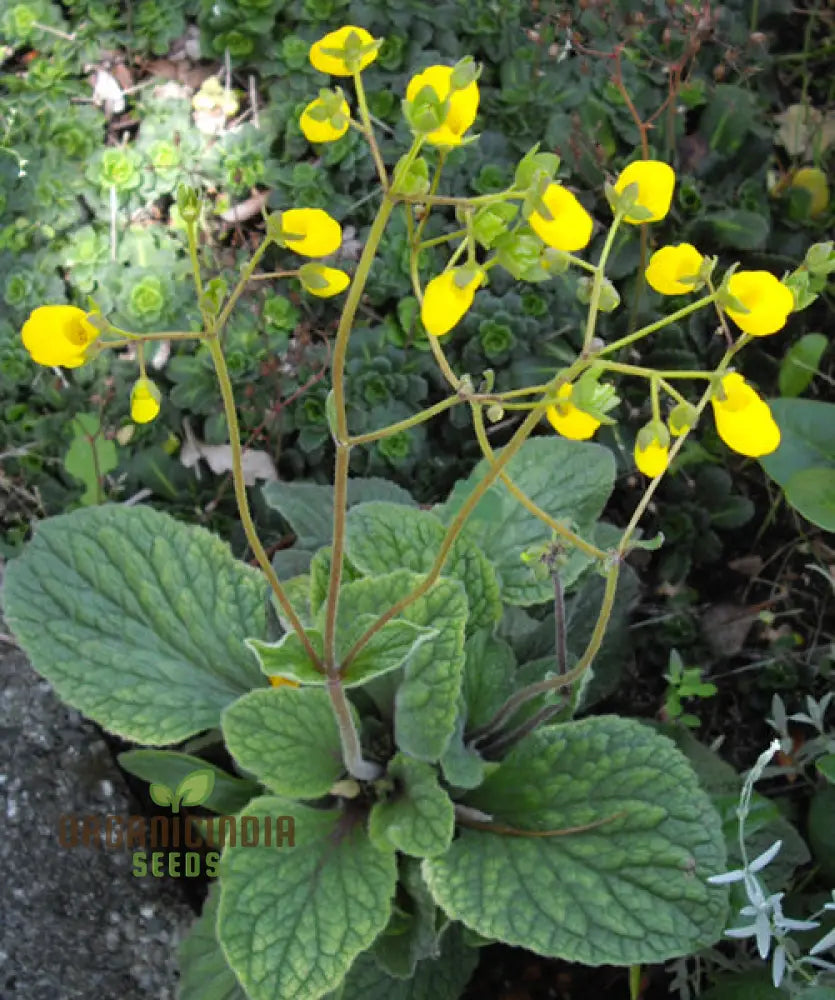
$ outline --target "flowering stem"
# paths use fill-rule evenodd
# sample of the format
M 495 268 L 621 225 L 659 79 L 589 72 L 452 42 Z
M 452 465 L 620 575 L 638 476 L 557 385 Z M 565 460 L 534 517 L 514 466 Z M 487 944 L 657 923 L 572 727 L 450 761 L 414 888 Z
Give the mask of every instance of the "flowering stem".
M 577 548 L 593 559 L 603 559 L 607 556 L 604 551 L 584 540 L 541 508 L 522 491 L 506 472 L 502 471 L 499 477 L 509 491 L 523 507 L 550 527 L 552 531 L 571 545 Z M 491 466 L 495 464 L 496 458 L 486 434 L 481 404 L 472 403 L 473 422 L 477 439 L 485 458 Z
M 381 239 L 394 206 L 390 189 L 384 196 L 364 247 L 340 317 L 335 341 L 332 365 L 332 388 L 336 419 L 336 461 L 334 487 L 334 518 L 331 565 L 325 614 L 324 655 L 326 669 L 331 676 L 337 676 L 340 668 L 335 659 L 336 613 L 343 566 L 347 488 L 350 448 L 344 390 L 344 373 L 349 338 L 359 304 Z
M 453 232 L 427 240 L 419 242 L 418 250 L 430 249 L 431 247 L 465 237 L 467 234 L 467 229 L 460 229 Z
M 592 635 L 582 656 L 571 670 L 561 675 L 539 681 L 517 691 L 503 704 L 490 721 L 467 735 L 467 741 L 471 743 L 483 741 L 498 733 L 503 725 L 527 702 L 543 694 L 572 686 L 576 681 L 580 679 L 593 660 L 601 645 L 614 603 L 619 573 L 620 557 L 612 557 L 607 573 L 602 604 Z
M 326 686 L 339 729 L 345 766 L 352 777 L 361 781 L 371 781 L 379 777 L 383 770 L 380 765 L 363 758 L 359 737 L 341 679 L 338 675 L 328 677 Z
M 446 272 L 452 269 L 467 248 L 470 241 L 465 237 L 452 254 L 443 271 Z
M 389 178 L 374 133 L 364 88 L 362 81 L 361 73 L 357 71 L 353 75 L 357 99 L 362 125 L 363 132 L 367 140 L 377 171 L 383 191 L 389 191 Z
M 664 318 L 646 326 L 631 334 L 605 346 L 597 355 L 604 356 L 620 349 L 700 309 L 714 301 L 717 293 L 713 293 L 689 305 Z
M 687 371 L 676 371 L 656 370 L 650 368 L 605 360 L 593 363 L 593 367 L 602 369 L 646 378 L 659 377 L 663 379 L 706 379 L 710 380 L 715 377 L 715 373 L 701 370 Z
M 664 474 L 651 481 L 641 500 L 637 506 L 618 544 L 618 552 L 622 557 L 627 551 L 633 534 Z M 713 375 L 714 379 L 720 379 L 727 370 L 733 357 L 741 347 L 739 342 L 727 350 L 718 367 Z M 706 389 L 695 408 L 697 418 L 693 423 L 693 427 L 707 406 L 713 394 L 712 382 Z M 684 445 L 691 428 L 688 428 L 672 445 L 669 452 L 668 467 Z
M 201 313 L 203 313 L 203 307 L 202 303 L 203 289 L 197 246 L 196 220 L 190 218 L 186 223 L 186 229 L 193 279 L 198 299 L 198 303 Z
M 268 235 L 257 248 L 243 270 L 242 275 L 216 319 L 214 328 L 221 333 L 238 299 L 251 279 L 257 266 L 267 249 L 273 241 Z
M 456 394 L 447 398 L 436 404 L 415 414 L 410 417 L 387 426 L 378 430 L 359 435 L 349 437 L 348 442 L 349 446 L 370 443 L 411 428 L 436 416 L 455 405 L 463 401 L 462 397 Z
M 650 378 L 650 388 L 651 408 L 653 420 L 657 422 L 661 422 L 661 417 L 659 391 L 659 378 L 655 375 Z
M 243 475 L 240 433 L 231 381 L 218 334 L 214 332 L 205 339 L 216 371 L 223 402 L 230 442 L 234 490 L 243 528 L 248 542 L 279 603 L 303 645 L 312 663 L 321 671 L 322 665 L 271 564 L 268 556 L 259 538 L 251 516 Z
M 427 333 L 428 340 L 434 357 L 442 373 L 450 386 L 458 393 L 460 385 L 460 381 L 452 369 L 446 357 L 440 344 L 439 338 L 432 334 Z
M 660 378 L 659 381 L 662 388 L 673 398 L 679 403 L 686 405 L 688 405 L 688 402 L 683 395 L 667 382 L 664 378 Z
M 441 196 L 425 194 L 421 195 L 400 195 L 399 200 L 407 203 L 433 205 L 466 206 L 482 206 L 510 200 L 523 200 L 527 192 L 508 190 L 474 197 L 465 197 Z
M 540 402 L 528 415 L 518 428 L 493 465 L 469 495 L 448 527 L 435 560 L 424 579 L 413 590 L 398 601 L 377 619 L 355 643 L 342 662 L 341 671 L 345 670 L 365 645 L 385 624 L 428 591 L 441 574 L 443 567 L 457 537 L 475 507 L 528 437 L 544 414 L 549 404 L 547 399 Z M 563 384 L 571 380 L 583 363 L 576 362 L 570 368 L 556 376 L 545 390 L 552 394 Z
M 259 281 L 286 278 L 297 277 L 299 272 L 298 269 L 292 269 L 290 270 L 282 270 L 271 272 L 264 272 L 257 274 L 253 274 L 249 277 L 248 281 Z
M 595 268 L 582 352 L 588 353 L 594 336 L 595 329 L 605 271 L 605 266 L 613 245 L 614 239 L 623 216 L 623 212 L 616 212 L 601 252 L 600 258 Z

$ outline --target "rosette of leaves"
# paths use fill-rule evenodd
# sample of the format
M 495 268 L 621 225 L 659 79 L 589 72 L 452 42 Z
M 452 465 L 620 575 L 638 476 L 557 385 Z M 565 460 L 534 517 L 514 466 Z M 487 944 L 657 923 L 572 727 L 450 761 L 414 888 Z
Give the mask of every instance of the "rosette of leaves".
M 680 476 L 669 477 L 660 491 L 658 529 L 664 534 L 665 543 L 659 566 L 662 578 L 678 583 L 686 577 L 692 565 L 709 565 L 721 558 L 724 546 L 721 536 L 723 532 L 736 530 L 749 522 L 755 513 L 754 503 L 747 497 L 734 492 L 732 476 L 723 467 L 712 464 L 701 464 L 692 478 Z
M 76 173 L 67 170 L 67 164 L 53 155 L 47 154 L 35 164 L 29 177 L 31 186 L 31 202 L 33 211 L 37 216 L 39 227 L 42 231 L 42 241 L 46 243 L 53 239 L 56 233 L 69 229 L 80 221 L 82 214 L 82 205 L 80 198 L 84 188 L 83 179 Z
M 15 258 L 3 253 L 0 257 L 0 267 L 2 298 L 14 321 L 21 323 L 31 310 L 45 302 L 65 302 L 66 294 L 62 280 L 50 266 L 50 262 L 40 255 L 28 254 Z
M 336 193 L 328 176 L 322 172 L 321 167 L 307 162 L 277 167 L 275 174 L 275 179 L 278 189 L 271 197 L 270 204 L 278 207 L 290 204 L 301 204 L 315 208 L 324 208 L 338 216 L 347 208 L 348 203 L 346 198 Z
M 354 658 L 346 654 L 377 619 L 425 579 L 449 525 L 487 471 L 483 461 L 438 507 L 423 511 L 405 492 L 378 480 L 349 480 L 342 588 L 336 614 L 336 652 L 354 726 L 379 777 L 357 780 L 348 775 L 325 681 L 294 632 L 268 628 L 266 581 L 211 534 L 139 505 L 92 507 L 40 523 L 30 546 L 6 570 L 3 612 L 20 645 L 62 698 L 114 733 L 152 747 L 165 747 L 219 726 L 229 753 L 257 790 L 213 767 L 215 783 L 246 799 L 239 812 L 263 831 L 267 816 L 293 819 L 293 844 L 227 843 L 210 907 L 183 950 L 183 1000 L 243 990 L 250 1000 L 391 997 L 458 998 L 473 965 L 462 931 L 571 961 L 625 965 L 658 962 L 702 949 L 720 938 L 727 915 L 727 889 L 706 881 L 727 866 L 720 818 L 687 760 L 670 740 L 635 720 L 606 716 L 572 719 L 573 698 L 565 698 L 557 722 L 521 729 L 507 698 L 555 671 L 556 655 L 531 661 L 531 613 L 554 600 L 550 569 L 522 556 L 548 547 L 552 533 L 497 483 L 488 488 L 450 550 L 441 575 L 376 631 Z M 597 445 L 551 437 L 528 440 L 506 467 L 517 485 L 552 515 L 592 538 L 616 475 L 611 453 Z M 263 492 L 306 548 L 307 571 L 285 583 L 313 649 L 321 650 L 331 557 L 332 487 L 278 481 Z M 558 570 L 572 602 L 601 583 L 588 558 L 575 551 Z M 581 657 L 594 615 L 587 605 L 568 620 L 567 665 Z M 174 774 L 195 766 L 174 751 L 159 751 L 146 779 L 170 785 Z M 620 588 L 609 654 L 621 659 L 628 637 Z M 298 686 L 270 686 L 267 676 L 293 680 Z
M 104 125 L 104 116 L 101 110 L 90 105 L 80 105 L 73 104 L 61 107 L 61 113 L 40 118 L 38 122 L 41 132 L 39 139 L 43 146 L 54 150 L 71 160 L 88 160 L 99 145 Z
M 170 2 L 160 3 L 155 0 L 142 0 L 132 12 L 132 29 L 137 47 L 158 56 L 163 56 L 167 54 L 173 42 L 184 34 L 186 28 L 185 11 L 185 0 L 174 0 Z
M 201 33 L 201 45 L 205 53 L 223 57 L 226 50 L 234 62 L 250 62 L 268 51 L 277 12 L 283 4 L 283 0 L 210 0 L 201 0 L 198 22 Z
M 141 159 L 135 148 L 128 146 L 121 146 L 102 149 L 94 155 L 87 169 L 87 178 L 102 192 L 109 192 L 112 187 L 119 194 L 126 194 L 139 188 L 141 180 Z
M 62 241 L 62 245 L 56 249 L 56 255 L 61 266 L 67 269 L 69 277 L 74 287 L 80 292 L 86 294 L 92 292 L 103 270 L 110 259 L 110 247 L 109 234 L 103 227 L 99 228 L 89 225 L 74 231 L 71 240 Z
M 206 165 L 209 176 L 216 177 L 226 193 L 233 195 L 249 195 L 253 186 L 272 186 L 277 180 L 278 163 L 270 155 L 271 138 L 267 130 L 257 129 L 250 123 L 246 123 L 237 130 L 225 133 L 211 148 L 206 157 Z

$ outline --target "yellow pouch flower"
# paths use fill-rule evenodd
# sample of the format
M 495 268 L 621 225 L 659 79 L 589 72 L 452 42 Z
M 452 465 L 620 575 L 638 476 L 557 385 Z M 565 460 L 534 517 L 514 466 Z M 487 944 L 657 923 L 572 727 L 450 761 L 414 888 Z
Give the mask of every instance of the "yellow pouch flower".
M 347 101 L 343 100 L 340 105 L 337 116 L 326 118 L 316 117 L 317 113 L 323 112 L 326 106 L 322 98 L 317 98 L 306 106 L 300 117 L 299 123 L 304 136 L 312 143 L 325 143 L 335 141 L 342 137 L 348 130 L 350 121 L 350 109 Z
M 686 294 L 694 290 L 694 284 L 685 282 L 681 280 L 698 274 L 703 262 L 703 255 L 691 244 L 684 243 L 662 247 L 652 254 L 645 272 L 647 282 L 656 291 L 664 295 L 677 295 Z
M 160 411 L 160 391 L 153 382 L 146 378 L 140 378 L 134 385 L 131 393 L 130 404 L 131 419 L 136 423 L 142 424 L 150 422 L 156 418 Z
M 739 271 L 730 276 L 727 290 L 749 310 L 745 314 L 731 308 L 725 308 L 728 314 L 742 331 L 753 336 L 765 336 L 777 332 L 785 326 L 788 316 L 794 310 L 794 298 L 790 290 L 771 273 L 766 271 Z
M 309 54 L 310 61 L 314 68 L 323 73 L 338 76 L 353 76 L 353 69 L 349 68 L 344 55 L 336 55 L 330 54 L 325 50 L 339 50 L 344 49 L 347 41 L 352 33 L 356 35 L 362 47 L 372 44 L 374 40 L 373 36 L 366 30 L 360 27 L 348 25 L 329 33 L 312 45 Z M 361 56 L 358 65 L 358 71 L 362 70 L 372 63 L 377 57 L 377 51 L 373 50 Z
M 340 224 L 324 211 L 320 209 L 301 208 L 288 210 L 282 214 L 281 223 L 283 231 L 299 238 L 285 238 L 284 242 L 287 247 L 302 255 L 312 257 L 323 257 L 335 252 L 342 242 L 342 232 Z
M 533 212 L 527 222 L 537 235 L 550 247 L 569 253 L 584 249 L 590 241 L 593 227 L 593 220 L 574 195 L 561 184 L 553 183 L 548 185 L 542 197 L 542 201 L 553 218 L 547 219 L 538 212 Z
M 718 434 L 731 449 L 749 457 L 758 457 L 772 453 L 778 448 L 781 440 L 780 430 L 774 419 L 768 406 L 739 373 L 731 373 L 721 378 L 721 390 L 724 400 L 715 395 L 711 399 Z
M 548 407 L 546 411 L 546 417 L 556 431 L 564 437 L 575 440 L 586 440 L 592 437 L 600 426 L 600 422 L 589 414 L 579 409 L 570 402 L 572 388 L 570 384 L 562 384 L 557 393 L 558 400 L 564 401 Z
M 350 276 L 345 272 L 339 269 L 327 267 L 317 263 L 303 265 L 299 270 L 299 277 L 304 290 L 317 297 L 328 298 L 339 294 L 346 289 L 350 282 Z
M 473 277 L 464 284 L 460 286 L 461 274 L 469 269 L 457 268 L 446 272 L 432 279 L 425 288 L 421 312 L 421 320 L 427 332 L 435 336 L 441 336 L 449 332 L 461 319 L 471 306 L 476 292 L 481 283 L 483 275 L 482 270 L 476 270 Z
M 473 81 L 463 88 L 450 93 L 454 66 L 434 65 L 412 77 L 408 84 L 406 92 L 406 101 L 413 101 L 422 90 L 427 87 L 434 91 L 439 101 L 444 102 L 449 96 L 449 104 L 446 118 L 439 128 L 425 135 L 426 142 L 438 146 L 459 146 L 465 133 L 472 125 L 477 113 L 480 95 L 477 83 Z
M 81 366 L 86 361 L 85 353 L 89 345 L 98 337 L 100 332 L 88 319 L 88 314 L 78 307 L 67 305 L 49 305 L 36 308 L 22 326 L 21 335 L 24 347 L 36 363 L 48 367 L 60 366 L 69 368 Z
M 664 218 L 669 210 L 675 185 L 675 173 L 669 165 L 661 161 L 641 160 L 628 165 L 619 175 L 614 186 L 616 192 L 621 193 L 630 185 L 637 184 L 638 192 L 636 206 L 646 210 L 651 214 L 644 218 L 628 212 L 624 217 L 624 221 L 631 224 L 639 224 L 658 221 Z

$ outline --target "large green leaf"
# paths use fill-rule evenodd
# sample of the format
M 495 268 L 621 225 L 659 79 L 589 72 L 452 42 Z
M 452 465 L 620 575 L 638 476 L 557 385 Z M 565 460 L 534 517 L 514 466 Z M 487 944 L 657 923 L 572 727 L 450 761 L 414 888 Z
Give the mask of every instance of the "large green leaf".
M 488 629 L 481 629 L 473 634 L 466 642 L 463 690 L 467 711 L 467 729 L 473 729 L 488 722 L 513 692 L 516 667 L 516 660 L 512 649 L 506 641 L 493 636 Z
M 823 333 L 808 333 L 795 342 L 786 353 L 781 363 L 778 379 L 779 390 L 782 397 L 796 397 L 802 394 L 814 378 L 818 370 L 820 361 L 829 344 L 829 340 Z
M 454 814 L 452 801 L 439 784 L 435 770 L 431 765 L 398 753 L 389 764 L 386 777 L 394 784 L 387 798 L 373 805 L 369 819 L 369 834 L 374 842 L 387 842 L 405 854 L 415 857 L 429 857 L 444 853 L 451 843 L 454 827 Z
M 262 494 L 267 504 L 279 512 L 290 525 L 297 538 L 296 544 L 302 548 L 317 549 L 330 543 L 333 527 L 333 486 L 309 483 L 273 481 L 263 487 Z M 406 490 L 387 480 L 372 477 L 367 479 L 348 479 L 347 494 L 348 507 L 372 500 L 384 500 L 407 506 L 414 506 L 415 502 Z
M 314 809 L 280 797 L 263 797 L 252 802 L 245 812 L 263 824 L 268 817 L 294 815 L 295 846 L 227 846 L 220 863 L 221 893 L 217 934 L 227 959 L 251 1000 L 317 1000 L 339 985 L 358 954 L 367 949 L 387 924 L 396 885 L 395 850 L 384 852 L 371 845 L 360 816 L 337 810 Z
M 160 750 L 140 749 L 121 753 L 118 757 L 119 764 L 126 771 L 150 783 L 161 783 L 171 789 L 177 789 L 186 776 L 197 770 L 211 770 L 215 776 L 213 787 L 207 799 L 201 803 L 203 807 L 219 814 L 231 815 L 241 810 L 260 790 L 256 782 L 232 776 L 222 769 L 197 757 L 177 752 Z M 267 689 L 257 689 L 262 692 Z
M 802 398 L 778 398 L 767 401 L 781 432 L 781 444 L 775 452 L 759 460 L 769 476 L 784 488 L 795 473 L 811 468 L 835 468 L 835 404 Z
M 457 717 L 453 734 L 440 760 L 444 777 L 449 784 L 460 789 L 470 789 L 478 787 L 485 778 L 487 764 L 476 750 L 466 745 L 464 741 L 465 720 L 466 710 L 462 703 Z
M 728 892 L 708 885 L 704 879 L 725 870 L 725 851 L 718 817 L 687 761 L 670 741 L 633 720 L 604 716 L 539 730 L 518 746 L 465 802 L 492 816 L 496 824 L 526 832 L 564 831 L 557 835 L 525 837 L 465 828 L 446 855 L 424 861 L 424 873 L 433 895 L 446 913 L 481 934 L 546 955 L 592 965 L 655 962 L 692 952 L 716 941 L 724 929 Z M 593 828 L 571 833 L 564 830 L 592 824 Z
M 235 560 L 224 543 L 204 529 L 186 526 L 167 515 L 145 507 L 106 505 L 55 517 L 40 524 L 23 555 L 8 566 L 4 594 L 6 620 L 36 669 L 53 684 L 60 697 L 109 730 L 134 741 L 152 745 L 171 744 L 218 725 L 222 709 L 248 690 L 266 684 L 254 658 L 244 645 L 245 637 L 264 635 L 266 596 L 262 574 Z
M 806 519 L 827 531 L 835 532 L 835 467 L 816 467 L 795 472 L 789 479 L 785 487 L 786 500 Z
M 460 928 L 451 925 L 444 933 L 441 939 L 441 951 L 438 959 L 427 959 L 418 963 L 413 976 L 409 979 L 394 978 L 385 973 L 370 954 L 360 955 L 348 975 L 341 991 L 334 994 L 332 1000 L 458 1000 L 478 961 L 478 950 L 465 945 Z
M 398 748 L 413 756 L 428 761 L 438 760 L 449 742 L 454 728 L 462 680 L 465 631 L 468 607 L 465 590 L 459 581 L 442 577 L 392 621 L 406 620 L 416 626 L 437 630 L 436 635 L 421 643 L 409 657 L 395 699 L 395 735 Z M 360 616 L 368 611 L 378 615 L 415 589 L 424 577 L 406 570 L 399 570 L 381 576 L 369 577 L 347 585 L 340 594 L 340 614 Z
M 413 976 L 418 962 L 427 958 L 438 958 L 440 954 L 440 933 L 449 923 L 438 909 L 421 873 L 419 860 L 401 856 L 399 866 L 398 897 L 388 926 L 375 942 L 371 950 L 378 965 L 389 975 L 401 979 L 408 979 Z
M 434 563 L 445 534 L 445 527 L 438 517 L 429 512 L 416 509 L 406 509 L 394 503 L 372 502 L 357 505 L 348 513 L 346 529 L 346 552 L 349 559 L 364 575 L 377 575 L 403 568 L 418 573 L 427 573 Z M 501 615 L 501 602 L 498 581 L 489 561 L 473 542 L 460 538 L 453 544 L 442 574 L 458 579 L 464 584 L 469 604 L 468 630 L 494 626 Z
M 220 892 L 218 884 L 211 887 L 201 915 L 192 926 L 180 946 L 178 955 L 180 970 L 178 1000 L 248 1000 L 236 977 L 229 966 L 217 940 L 215 929 Z
M 613 489 L 616 464 L 611 451 L 599 445 L 572 441 L 555 436 L 529 439 L 507 465 L 507 472 L 519 488 L 540 507 L 556 519 L 577 523 L 581 535 L 589 538 L 594 521 L 599 517 Z M 546 601 L 553 592 L 551 581 L 538 579 L 521 557 L 525 550 L 551 540 L 551 530 L 522 506 L 499 480 L 491 485 L 476 506 L 464 529 L 464 536 L 473 541 L 493 565 L 498 576 L 503 600 L 510 604 L 529 605 Z M 488 461 L 482 460 L 468 478 L 456 484 L 447 502 L 434 510 L 445 523 L 449 523 L 488 471 Z M 568 588 L 589 564 L 588 557 L 574 550 L 562 572 L 563 585 Z
M 319 688 L 293 688 L 284 686 L 253 691 L 239 699 L 224 711 L 222 719 L 223 735 L 229 751 L 242 767 L 256 776 L 271 790 L 281 795 L 311 799 L 325 795 L 344 771 L 338 728 L 327 692 Z
M 764 247 L 769 231 L 769 220 L 759 213 L 743 209 L 734 209 L 728 208 L 701 216 L 693 225 L 693 232 L 700 238 L 711 238 L 722 246 L 729 247 L 740 250 L 755 250 Z

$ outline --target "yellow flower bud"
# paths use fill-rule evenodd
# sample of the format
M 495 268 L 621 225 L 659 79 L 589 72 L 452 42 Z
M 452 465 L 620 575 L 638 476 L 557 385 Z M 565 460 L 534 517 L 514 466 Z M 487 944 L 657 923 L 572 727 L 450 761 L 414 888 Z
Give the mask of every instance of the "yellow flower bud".
M 301 208 L 288 210 L 282 214 L 281 223 L 283 231 L 298 238 L 285 238 L 284 243 L 288 248 L 302 255 L 312 257 L 323 257 L 334 253 L 339 247 L 342 241 L 342 230 L 340 224 L 324 211 L 320 209 Z
M 317 98 L 306 106 L 300 117 L 299 123 L 304 136 L 312 143 L 325 143 L 337 140 L 343 136 L 349 128 L 350 110 L 347 101 L 343 100 L 340 105 L 338 115 L 344 120 L 338 125 L 333 124 L 334 118 L 328 118 L 321 120 L 311 114 L 325 108 L 325 103 L 321 98 Z
M 327 298 L 340 294 L 350 284 L 350 278 L 347 273 L 339 269 L 332 268 L 316 263 L 303 265 L 299 270 L 299 275 L 303 288 L 311 294 L 318 297 Z
M 557 393 L 558 400 L 562 401 L 548 407 L 546 411 L 546 417 L 557 432 L 564 437 L 575 440 L 586 440 L 592 437 L 601 423 L 589 414 L 579 409 L 570 402 L 572 388 L 570 384 L 562 384 Z
M 670 434 L 677 437 L 683 435 L 692 428 L 698 419 L 698 415 L 695 407 L 688 403 L 680 403 L 670 412 L 667 424 Z
M 131 419 L 136 423 L 142 424 L 150 422 L 156 418 L 160 411 L 160 391 L 153 382 L 146 378 L 140 378 L 133 386 L 130 399 L 130 407 Z
M 85 353 L 89 345 L 98 337 L 100 332 L 89 320 L 87 312 L 74 306 L 64 305 L 48 305 L 35 308 L 22 327 L 21 336 L 25 348 L 37 364 L 50 367 L 61 366 L 69 368 L 78 367 L 86 361 Z
M 282 677 L 277 675 L 269 676 L 269 679 L 271 686 L 276 687 L 286 686 L 296 688 L 300 687 L 299 683 L 290 679 Z
M 670 207 L 675 184 L 675 174 L 672 168 L 664 162 L 651 160 L 641 160 L 628 165 L 619 175 L 614 186 L 615 192 L 622 193 L 628 185 L 637 184 L 638 192 L 635 206 L 646 210 L 651 214 L 644 218 L 629 212 L 624 216 L 624 221 L 631 224 L 639 224 L 658 221 L 666 216 Z
M 324 50 L 340 50 L 344 48 L 349 37 L 353 32 L 362 47 L 372 44 L 374 40 L 373 36 L 366 30 L 360 27 L 348 25 L 329 33 L 310 47 L 309 58 L 312 66 L 320 72 L 336 76 L 353 76 L 354 69 L 348 66 L 345 56 L 330 54 Z M 360 72 L 377 58 L 377 51 L 373 50 L 361 56 L 357 67 Z
M 463 286 L 459 285 L 461 272 L 467 269 L 457 268 L 446 272 L 432 279 L 425 288 L 421 312 L 421 320 L 427 332 L 435 336 L 441 336 L 449 332 L 461 319 L 471 306 L 476 292 L 482 281 L 483 272 L 479 270 Z
M 694 290 L 694 284 L 681 281 L 685 278 L 694 277 L 698 274 L 703 262 L 703 255 L 691 244 L 684 243 L 662 247 L 651 256 L 645 273 L 648 284 L 656 291 L 664 295 L 677 295 L 686 294 Z
M 728 314 L 739 328 L 744 332 L 754 336 L 763 336 L 773 334 L 785 326 L 788 316 L 794 310 L 794 298 L 790 290 L 768 271 L 736 271 L 728 281 L 728 290 L 749 312 L 743 313 L 731 308 L 725 308 Z
M 643 428 L 637 435 L 634 447 L 634 456 L 637 468 L 645 475 L 650 478 L 654 478 L 662 474 L 667 468 L 669 464 L 669 441 L 667 431 L 662 423 L 659 428 L 653 422 Z
M 549 247 L 569 253 L 584 249 L 590 241 L 593 227 L 593 220 L 574 195 L 560 183 L 550 183 L 544 193 L 541 199 L 553 218 L 547 219 L 537 212 L 533 212 L 527 221 L 534 231 Z
M 444 121 L 439 128 L 425 135 L 426 141 L 434 145 L 448 147 L 460 145 L 465 132 L 472 126 L 477 113 L 479 102 L 479 88 L 474 80 L 462 89 L 450 92 L 454 66 L 434 65 L 412 77 L 407 86 L 406 101 L 413 101 L 422 90 L 427 87 L 434 91 L 439 101 L 443 102 L 449 97 L 448 110 Z
M 779 428 L 775 421 L 767 404 L 745 380 L 740 373 L 731 373 L 721 378 L 721 390 L 713 395 L 711 400 L 718 433 L 727 446 L 741 454 L 751 457 L 758 457 L 772 453 L 779 447 L 781 437 Z
M 808 215 L 813 218 L 823 214 L 829 205 L 830 196 L 826 173 L 818 167 L 803 167 L 795 172 L 791 179 L 790 187 L 806 190 L 810 196 Z

